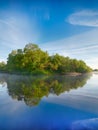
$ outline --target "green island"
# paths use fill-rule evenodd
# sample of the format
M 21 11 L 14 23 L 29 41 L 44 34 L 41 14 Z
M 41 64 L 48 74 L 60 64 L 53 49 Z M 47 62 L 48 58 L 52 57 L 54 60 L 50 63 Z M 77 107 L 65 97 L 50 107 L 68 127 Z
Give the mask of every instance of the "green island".
M 36 75 L 43 74 L 47 75 L 56 74 L 63 74 L 61 75 L 68 74 L 78 74 L 90 72 L 93 70 L 88 66 L 86 64 L 84 61 L 75 59 L 70 59 L 72 58 L 62 56 L 56 53 L 56 54 L 50 56 L 47 51 L 45 51 L 41 50 L 37 44 L 28 43 L 23 49 L 12 50 L 12 52 L 8 55 L 7 62 L 8 63 L 2 62 L 0 62 L 0 72 L 16 74 L 29 74 Z

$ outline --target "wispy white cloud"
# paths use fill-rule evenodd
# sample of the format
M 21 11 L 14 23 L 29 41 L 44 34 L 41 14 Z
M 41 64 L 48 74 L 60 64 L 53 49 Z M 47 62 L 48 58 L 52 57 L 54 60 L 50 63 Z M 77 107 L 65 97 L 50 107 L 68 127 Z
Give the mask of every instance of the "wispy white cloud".
M 35 31 L 35 27 L 32 25 L 30 28 L 30 24 L 28 20 L 27 22 L 27 19 L 22 17 L 22 19 L 18 16 L 16 17 L 10 18 L 10 17 L 6 19 L 2 20 L 0 18 L 0 30 L 1 28 L 0 34 L 0 38 L 2 41 L 6 41 L 6 43 L 5 44 L 10 46 L 12 49 L 13 45 L 15 47 L 16 45 L 16 47 L 20 46 L 20 48 L 22 44 L 29 41 L 33 39 L 35 40 L 37 36 L 36 37 L 36 32 L 33 31 Z M 14 42 L 13 43 L 13 44 L 10 43 Z M 32 32 L 31 30 L 32 27 Z M 32 24 L 34 24 L 33 22 Z
M 86 10 L 81 10 L 83 11 L 76 12 L 72 14 L 68 17 L 67 22 L 69 22 L 71 24 L 75 25 L 79 25 L 93 27 L 98 27 L 98 11 Z
M 6 12 L 3 17 L 0 17 L 0 46 L 1 44 L 0 51 L 0 60 L 2 59 L 6 59 L 8 55 L 11 51 L 12 50 L 14 49 L 23 48 L 25 45 L 26 44 L 30 42 L 35 42 L 37 41 L 39 36 L 37 26 L 35 20 L 31 25 L 30 21 L 31 22 L 26 16 L 26 15 L 19 14 L 15 15 L 17 14 L 11 14 L 7 12 Z M 2 53 L 2 58 L 1 56 Z
M 77 48 L 73 48 L 71 51 L 71 54 L 78 54 L 87 53 L 91 53 L 93 51 L 95 52 L 93 53 L 98 52 L 98 44 L 94 44 L 96 45 L 83 46 L 85 47 Z M 66 50 L 69 51 L 70 51 L 70 50 Z

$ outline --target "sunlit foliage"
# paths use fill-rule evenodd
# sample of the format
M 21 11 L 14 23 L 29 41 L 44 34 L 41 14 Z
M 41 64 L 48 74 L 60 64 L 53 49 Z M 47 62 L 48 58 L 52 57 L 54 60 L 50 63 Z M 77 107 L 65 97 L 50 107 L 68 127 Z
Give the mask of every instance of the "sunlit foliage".
M 81 60 L 72 59 L 68 57 L 60 56 L 62 55 L 56 54 L 51 56 L 50 57 L 48 53 L 42 50 L 35 44 L 29 43 L 22 49 L 12 50 L 12 51 L 8 56 L 7 63 L 6 67 L 4 63 L 0 63 L 0 70 L 4 70 L 11 73 L 28 74 L 52 74 L 54 73 L 65 74 L 69 72 L 76 72 L 83 73 L 90 72 L 91 70 L 91 68 L 87 66 L 85 62 Z

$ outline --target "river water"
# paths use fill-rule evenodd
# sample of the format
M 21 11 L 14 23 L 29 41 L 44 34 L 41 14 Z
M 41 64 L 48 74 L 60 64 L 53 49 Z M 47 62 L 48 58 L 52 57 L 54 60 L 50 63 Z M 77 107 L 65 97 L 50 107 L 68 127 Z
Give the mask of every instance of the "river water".
M 38 77 L 30 76 L 23 76 L 4 74 L 0 74 L 0 130 L 98 130 L 98 73 L 93 73 L 91 74 L 87 74 L 79 76 L 36 76 Z

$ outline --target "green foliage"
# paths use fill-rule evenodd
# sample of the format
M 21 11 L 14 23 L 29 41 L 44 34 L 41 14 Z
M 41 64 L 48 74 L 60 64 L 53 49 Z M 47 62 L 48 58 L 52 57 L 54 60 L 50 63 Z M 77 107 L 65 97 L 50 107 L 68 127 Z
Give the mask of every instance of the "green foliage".
M 6 70 L 6 63 L 2 61 L 1 63 L 0 61 L 0 71 L 2 71 L 2 72 Z
M 29 50 L 34 51 L 39 50 L 39 48 L 37 44 L 34 44 L 30 43 L 26 45 L 24 49 L 24 52 L 31 51 Z
M 83 73 L 90 72 L 91 70 L 91 68 L 87 66 L 85 62 L 81 60 L 71 59 L 69 57 L 65 57 L 58 54 L 57 54 L 50 56 L 49 56 L 47 52 L 43 51 L 35 44 L 29 43 L 23 49 L 14 50 L 9 54 L 7 64 L 7 71 L 12 73 L 29 74 L 47 74 L 54 73 L 65 74 L 69 72 L 78 72 Z

